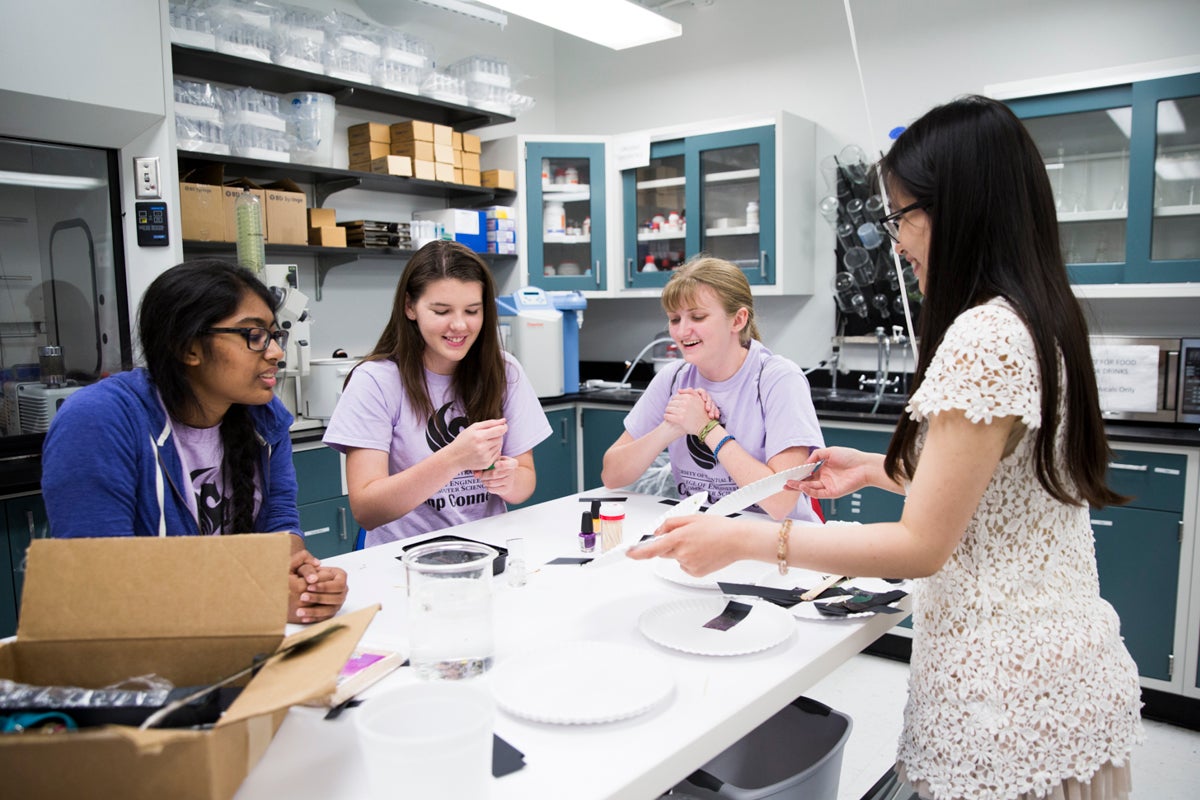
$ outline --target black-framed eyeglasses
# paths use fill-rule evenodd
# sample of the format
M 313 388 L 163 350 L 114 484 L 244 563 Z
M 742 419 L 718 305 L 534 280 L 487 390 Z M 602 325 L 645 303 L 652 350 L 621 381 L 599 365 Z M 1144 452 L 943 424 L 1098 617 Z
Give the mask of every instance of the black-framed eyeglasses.
M 286 350 L 286 346 L 289 338 L 289 331 L 281 329 L 273 331 L 263 327 L 213 327 L 202 331 L 207 334 L 224 333 L 233 333 L 241 335 L 245 340 L 248 348 L 252 351 L 261 352 L 268 350 L 270 341 L 274 340 L 282 350 Z
M 930 204 L 918 201 L 905 206 L 887 215 L 880 219 L 880 225 L 892 241 L 898 243 L 899 223 L 900 219 L 906 214 L 915 210 L 928 208 Z

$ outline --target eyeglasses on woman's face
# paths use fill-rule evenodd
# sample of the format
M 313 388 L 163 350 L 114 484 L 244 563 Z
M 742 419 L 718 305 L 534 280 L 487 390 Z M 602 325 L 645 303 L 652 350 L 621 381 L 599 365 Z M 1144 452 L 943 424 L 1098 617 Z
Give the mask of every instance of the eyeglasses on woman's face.
M 267 351 L 269 344 L 272 340 L 276 342 L 281 350 L 285 350 L 289 337 L 289 331 L 280 329 L 273 331 L 263 327 L 213 327 L 202 331 L 207 334 L 230 333 L 241 335 L 245 340 L 248 348 L 252 351 L 259 352 Z
M 902 217 L 911 211 L 928 208 L 930 204 L 923 202 L 913 202 L 883 217 L 880 221 L 880 225 L 892 241 L 898 243 L 899 229 L 899 224 Z

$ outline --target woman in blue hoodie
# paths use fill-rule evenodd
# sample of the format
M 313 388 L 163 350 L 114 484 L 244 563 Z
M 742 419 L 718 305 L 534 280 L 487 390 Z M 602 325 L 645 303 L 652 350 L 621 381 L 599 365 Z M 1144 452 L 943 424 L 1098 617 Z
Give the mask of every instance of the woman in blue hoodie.
M 283 530 L 294 534 L 290 581 L 289 622 L 315 622 L 334 615 L 346 598 L 346 575 L 341 569 L 321 566 L 304 548 L 297 506 L 297 490 L 289 431 L 292 417 L 274 393 L 278 364 L 287 341 L 287 332 L 276 328 L 273 293 L 247 270 L 221 260 L 205 259 L 178 264 L 152 281 L 141 302 L 137 327 L 146 366 L 112 376 L 76 392 L 56 415 L 44 443 L 42 488 L 53 537 L 205 535 Z

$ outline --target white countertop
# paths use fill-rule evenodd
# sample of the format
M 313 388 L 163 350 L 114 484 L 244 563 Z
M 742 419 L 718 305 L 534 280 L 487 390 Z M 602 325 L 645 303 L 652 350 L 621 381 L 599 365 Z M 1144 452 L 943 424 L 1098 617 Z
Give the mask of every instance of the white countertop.
M 502 573 L 493 582 L 497 667 L 507 658 L 537 648 L 583 640 L 623 643 L 661 659 L 676 680 L 673 694 L 646 713 L 614 723 L 567 725 L 530 722 L 497 709 L 495 732 L 525 754 L 525 768 L 493 781 L 491 798 L 655 798 L 800 695 L 901 620 L 904 614 L 881 614 L 853 619 L 795 619 L 795 633 L 781 644 L 756 654 L 725 657 L 692 655 L 658 646 L 638 632 L 638 617 L 646 610 L 675 599 L 717 597 L 717 591 L 684 586 L 657 576 L 654 563 L 622 559 L 610 566 L 544 565 L 556 556 L 578 556 L 577 533 L 583 496 L 625 494 L 593 490 L 441 532 L 497 544 L 515 536 L 525 538 L 529 576 L 525 587 L 511 588 Z M 367 796 L 366 777 L 357 751 L 352 708 L 333 721 L 323 720 L 324 709 L 293 708 L 261 761 L 242 785 L 237 797 L 246 800 L 297 793 L 329 800 Z M 346 611 L 380 602 L 383 606 L 361 643 L 407 651 L 405 569 L 396 557 L 409 539 L 327 560 L 347 570 L 350 589 Z M 639 538 L 668 507 L 657 498 L 631 494 L 626 504 L 625 539 Z M 359 696 L 364 698 L 418 680 L 411 668 L 401 668 Z M 606 679 L 604 674 L 579 675 L 580 693 Z M 491 673 L 472 680 L 488 689 Z M 775 567 L 763 564 L 764 575 Z

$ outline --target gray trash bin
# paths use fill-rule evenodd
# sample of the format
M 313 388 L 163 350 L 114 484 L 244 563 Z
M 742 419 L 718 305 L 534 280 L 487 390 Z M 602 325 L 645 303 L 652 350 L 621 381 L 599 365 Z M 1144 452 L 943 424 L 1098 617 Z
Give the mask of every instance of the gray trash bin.
M 849 717 L 809 698 L 800 697 L 710 761 L 674 788 L 671 796 L 688 796 L 705 800 L 724 798 L 734 800 L 833 800 L 837 797 L 843 751 L 853 725 Z

